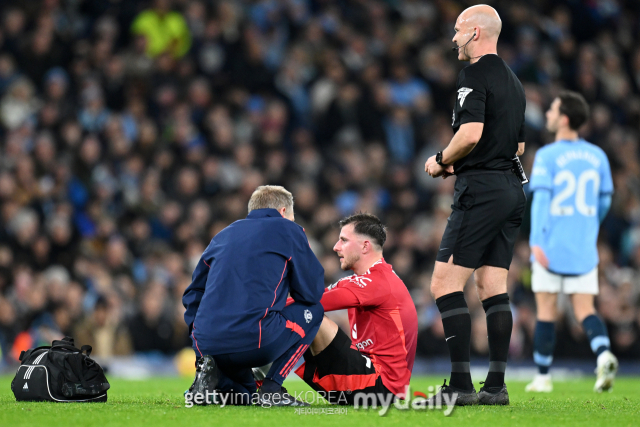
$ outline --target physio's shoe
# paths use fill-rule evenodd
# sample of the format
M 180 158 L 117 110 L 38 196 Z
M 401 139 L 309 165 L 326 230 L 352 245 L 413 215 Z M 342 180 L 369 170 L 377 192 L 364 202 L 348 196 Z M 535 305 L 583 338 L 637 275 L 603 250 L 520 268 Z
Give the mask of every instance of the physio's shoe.
M 288 392 L 285 387 L 281 387 L 280 391 L 274 392 L 263 392 L 261 389 L 259 392 L 258 405 L 265 407 L 270 407 L 275 406 L 280 407 L 284 406 L 301 407 L 307 407 L 311 405 L 303 401 L 297 400 L 291 395 Z
M 597 375 L 597 379 L 594 387 L 594 391 L 600 393 L 604 391 L 612 391 L 614 381 L 618 368 L 618 359 L 608 350 L 600 354 L 597 359 L 597 367 L 595 371 Z
M 215 397 L 215 390 L 218 384 L 219 380 L 218 370 L 215 361 L 212 356 L 206 355 L 196 360 L 196 375 L 193 383 L 189 389 L 189 391 L 194 397 L 198 394 L 204 397 L 199 399 L 202 405 L 218 403 L 214 401 L 206 401 L 207 396 Z
M 526 385 L 525 390 L 527 392 L 538 392 L 549 393 L 553 391 L 553 384 L 551 379 L 551 375 L 549 373 L 543 374 L 538 373 L 534 378 L 533 381 Z
M 502 387 L 482 387 L 478 394 L 479 405 L 510 405 L 509 397 L 506 385 L 504 383 Z
M 478 396 L 475 389 L 467 390 L 459 389 L 446 384 L 446 379 L 438 392 L 438 393 L 426 401 L 426 405 L 433 407 L 439 404 L 442 405 L 452 401 L 455 397 L 455 406 L 461 406 L 478 405 Z M 448 397 L 445 399 L 445 395 Z

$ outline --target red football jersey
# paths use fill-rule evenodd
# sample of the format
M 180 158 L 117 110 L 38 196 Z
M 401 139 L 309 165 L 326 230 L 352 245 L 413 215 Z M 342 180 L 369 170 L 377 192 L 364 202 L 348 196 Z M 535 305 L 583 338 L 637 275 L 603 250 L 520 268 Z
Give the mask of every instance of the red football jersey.
M 352 343 L 360 352 L 369 356 L 380 373 L 385 386 L 396 395 L 405 392 L 405 386 L 409 384 L 416 351 L 418 327 L 417 315 L 414 303 L 405 285 L 393 270 L 391 265 L 381 259 L 362 275 L 354 275 L 346 277 L 337 282 L 333 287 L 346 288 L 355 294 L 360 304 L 358 307 L 348 309 Z

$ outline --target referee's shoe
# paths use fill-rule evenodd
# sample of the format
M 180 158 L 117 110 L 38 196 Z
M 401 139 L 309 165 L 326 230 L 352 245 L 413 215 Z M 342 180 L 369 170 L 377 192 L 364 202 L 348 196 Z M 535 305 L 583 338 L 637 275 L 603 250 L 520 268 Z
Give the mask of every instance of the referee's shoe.
M 457 406 L 464 406 L 477 405 L 479 402 L 479 398 L 474 387 L 472 390 L 463 390 L 446 384 L 446 379 L 437 394 L 427 400 L 427 405 L 430 407 L 435 407 L 436 405 L 440 405 L 444 402 L 450 402 L 455 398 L 454 405 Z M 447 399 L 443 398 L 447 395 Z
M 504 383 L 502 387 L 485 387 L 483 386 L 478 394 L 478 398 L 479 404 L 484 405 L 509 405 L 509 397 L 506 385 Z

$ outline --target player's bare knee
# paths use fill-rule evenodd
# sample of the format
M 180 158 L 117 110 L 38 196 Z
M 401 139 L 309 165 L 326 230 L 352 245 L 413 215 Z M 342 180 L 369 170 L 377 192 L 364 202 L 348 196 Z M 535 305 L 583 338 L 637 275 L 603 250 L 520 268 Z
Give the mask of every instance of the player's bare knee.
M 537 320 L 547 322 L 555 322 L 557 318 L 557 294 L 553 293 L 544 292 L 540 292 L 535 295 L 537 315 Z
M 325 315 L 323 319 L 319 329 L 310 347 L 311 351 L 314 356 L 316 355 L 326 348 L 334 339 L 338 331 L 339 326 Z

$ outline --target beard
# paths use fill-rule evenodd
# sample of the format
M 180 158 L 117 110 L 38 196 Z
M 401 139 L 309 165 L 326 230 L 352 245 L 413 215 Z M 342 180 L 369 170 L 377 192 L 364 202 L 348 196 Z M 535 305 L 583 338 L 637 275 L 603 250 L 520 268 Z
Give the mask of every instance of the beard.
M 352 270 L 354 265 L 360 260 L 360 256 L 359 255 L 355 255 L 351 257 L 348 257 L 345 256 L 342 263 L 341 264 L 341 268 L 343 271 Z

